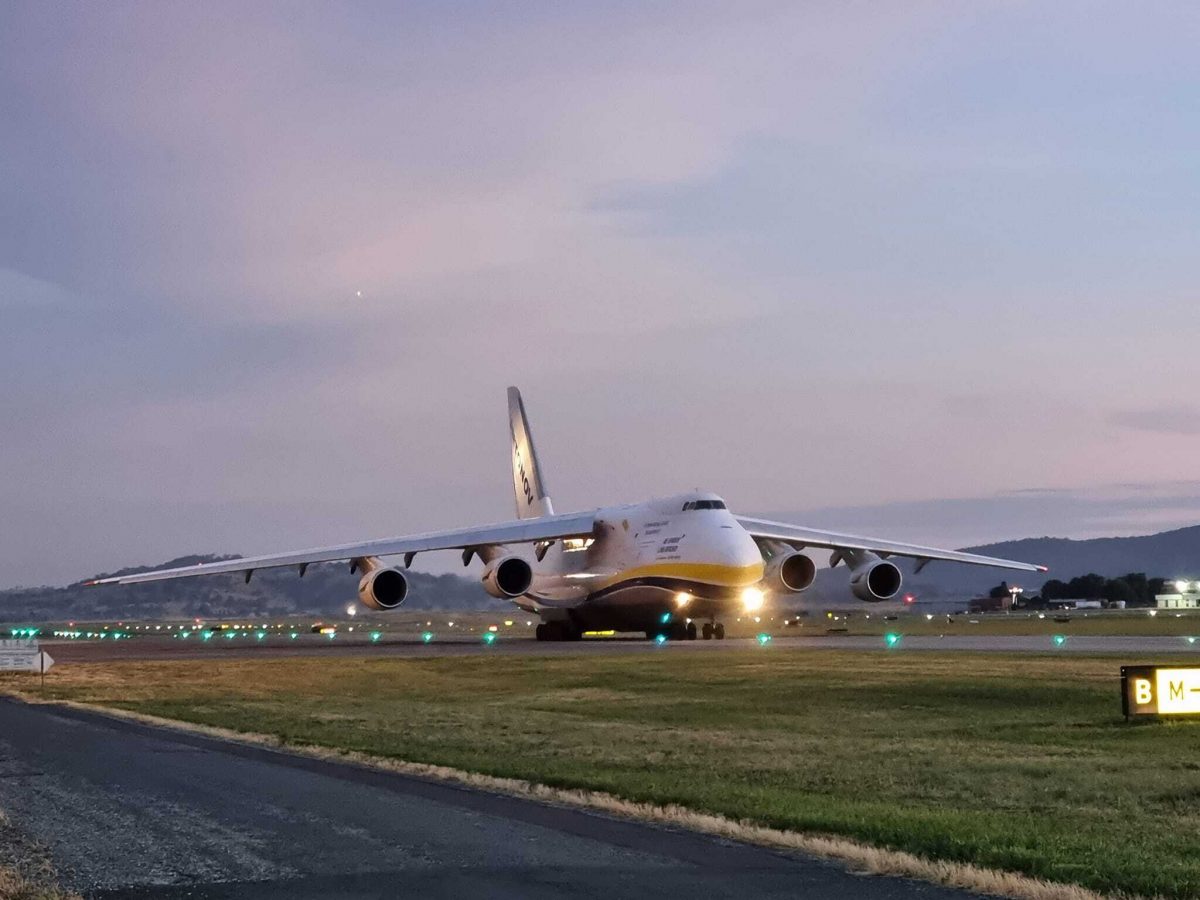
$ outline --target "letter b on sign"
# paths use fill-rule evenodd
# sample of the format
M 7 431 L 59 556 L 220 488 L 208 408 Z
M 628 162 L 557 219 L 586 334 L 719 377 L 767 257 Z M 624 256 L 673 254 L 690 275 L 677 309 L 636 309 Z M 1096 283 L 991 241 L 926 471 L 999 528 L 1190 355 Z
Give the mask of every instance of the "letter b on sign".
M 1134 685 L 1135 689 L 1135 700 L 1138 705 L 1143 705 L 1152 703 L 1153 699 L 1152 684 L 1149 679 L 1137 678 Z

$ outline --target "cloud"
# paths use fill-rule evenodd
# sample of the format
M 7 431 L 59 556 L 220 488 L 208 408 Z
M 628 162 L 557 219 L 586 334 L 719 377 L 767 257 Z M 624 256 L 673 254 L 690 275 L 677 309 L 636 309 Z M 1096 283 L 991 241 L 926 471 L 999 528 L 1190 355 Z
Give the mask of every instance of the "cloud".
M 1142 409 L 1125 410 L 1113 413 L 1108 419 L 1111 423 L 1120 427 L 1133 430 L 1165 435 L 1193 436 L 1200 435 L 1200 411 L 1193 407 L 1180 405 Z

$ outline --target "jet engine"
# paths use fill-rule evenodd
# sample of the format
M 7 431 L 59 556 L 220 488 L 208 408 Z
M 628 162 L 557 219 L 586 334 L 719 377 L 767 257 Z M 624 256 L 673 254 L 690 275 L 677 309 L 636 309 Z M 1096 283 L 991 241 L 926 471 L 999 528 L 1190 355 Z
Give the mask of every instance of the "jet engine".
M 877 602 L 889 600 L 896 596 L 902 586 L 902 574 L 895 564 L 880 559 L 873 554 L 862 554 L 867 558 L 851 571 L 850 587 L 856 597 L 867 602 Z
M 797 551 L 787 551 L 774 556 L 767 563 L 764 575 L 765 586 L 768 590 L 795 593 L 803 591 L 812 585 L 816 572 L 815 563 L 806 555 Z
M 488 563 L 481 574 L 484 588 L 491 596 L 501 599 L 511 599 L 525 594 L 531 586 L 533 575 L 531 565 L 524 559 L 517 556 L 502 556 Z
M 365 573 L 359 582 L 358 593 L 360 601 L 369 608 L 375 610 L 390 610 L 402 605 L 408 593 L 408 581 L 403 572 L 396 568 L 375 568 Z

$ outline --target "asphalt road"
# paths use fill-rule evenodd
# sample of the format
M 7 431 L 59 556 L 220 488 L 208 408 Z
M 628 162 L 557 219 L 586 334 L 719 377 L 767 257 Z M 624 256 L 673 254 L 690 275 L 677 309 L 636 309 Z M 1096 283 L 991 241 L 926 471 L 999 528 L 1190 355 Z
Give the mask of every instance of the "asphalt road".
M 852 874 L 834 863 L 343 764 L 319 761 L 116 719 L 101 714 L 0 699 L 0 805 L 19 829 L 46 845 L 67 886 L 95 898 L 368 898 L 404 896 L 518 898 L 687 896 L 720 897 L 794 897 L 946 900 L 974 895 L 903 879 Z
M 251 638 L 232 641 L 217 638 L 208 643 L 146 636 L 116 642 L 43 640 L 39 642 L 58 663 L 197 658 L 264 658 L 276 656 L 373 656 L 428 657 L 467 655 L 551 655 L 655 653 L 719 653 L 734 649 L 750 649 L 759 646 L 754 639 L 729 639 L 722 641 L 673 641 L 661 646 L 642 639 L 603 639 L 564 643 L 543 643 L 524 636 L 502 636 L 493 644 L 484 644 L 478 636 L 441 638 L 428 645 L 419 639 L 386 636 L 379 643 L 340 634 L 335 641 L 307 635 L 295 643 L 277 635 L 260 643 Z M 771 652 L 818 649 L 842 649 L 885 652 L 934 650 L 939 651 L 1158 654 L 1200 653 L 1200 642 L 1188 644 L 1184 638 L 1168 636 L 1073 636 L 1057 647 L 1049 636 L 905 635 L 898 646 L 890 649 L 882 636 L 834 635 L 812 636 L 776 635 L 766 649 Z

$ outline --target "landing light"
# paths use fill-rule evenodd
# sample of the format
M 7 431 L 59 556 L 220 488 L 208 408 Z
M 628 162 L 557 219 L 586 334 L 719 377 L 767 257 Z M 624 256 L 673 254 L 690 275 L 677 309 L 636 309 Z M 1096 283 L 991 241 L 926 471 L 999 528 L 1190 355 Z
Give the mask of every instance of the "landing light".
M 354 617 L 357 613 L 357 607 L 353 604 L 349 604 L 346 609 L 346 614 L 351 617 Z
M 685 607 L 690 603 L 692 596 L 687 592 L 680 592 L 675 595 L 675 603 L 677 607 L 681 609 Z
M 762 591 L 756 588 L 748 587 L 743 590 L 741 594 L 741 598 L 745 612 L 750 613 L 756 612 L 762 608 L 764 601 L 764 595 Z
M 1180 593 L 1186 593 L 1188 586 L 1188 582 L 1181 580 L 1175 582 L 1175 586 L 1176 590 Z

